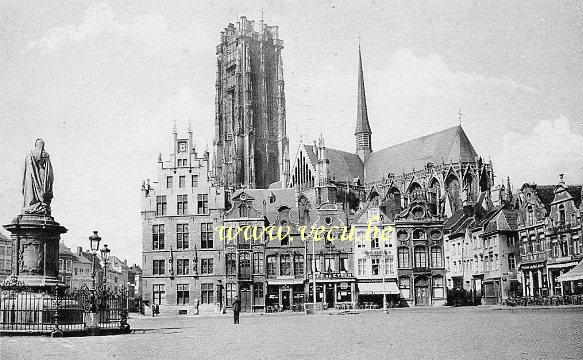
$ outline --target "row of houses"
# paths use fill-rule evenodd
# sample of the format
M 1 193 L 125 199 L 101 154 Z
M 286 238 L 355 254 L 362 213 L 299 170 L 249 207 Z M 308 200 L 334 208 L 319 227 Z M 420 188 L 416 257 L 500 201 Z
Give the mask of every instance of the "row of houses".
M 59 281 L 73 290 L 84 288 L 91 289 L 95 286 L 102 286 L 106 289 L 113 292 L 125 291 L 131 303 L 137 306 L 141 301 L 141 267 L 137 265 L 128 266 L 127 260 L 121 260 L 116 256 L 109 256 L 106 262 L 99 256 L 87 251 L 83 251 L 82 247 L 78 247 L 73 251 L 61 242 L 59 245 Z M 92 275 L 95 270 L 95 276 Z
M 313 186 L 273 187 L 269 189 L 242 189 L 231 191 L 213 185 L 207 152 L 199 158 L 194 148 L 187 151 L 191 138 L 180 139 L 174 133 L 175 151 L 167 162 L 159 158 L 159 178 L 152 183 L 145 181 L 142 186 L 143 262 L 143 300 L 148 304 L 159 304 L 163 312 L 212 312 L 231 305 L 235 295 L 241 299 L 243 311 L 300 310 L 305 302 L 320 302 L 329 307 L 360 306 L 417 306 L 446 304 L 448 293 L 455 289 L 463 289 L 470 293 L 474 303 L 494 304 L 504 302 L 508 297 L 561 295 L 581 292 L 581 282 L 561 283 L 557 278 L 572 269 L 581 259 L 581 186 L 566 186 L 564 180 L 553 186 L 525 184 L 513 194 L 509 180 L 503 185 L 460 189 L 458 207 L 444 188 L 445 195 L 436 194 L 419 175 L 402 194 L 394 183 L 388 192 L 379 186 L 363 187 L 357 178 L 353 181 L 336 181 L 318 177 Z M 245 239 L 242 232 L 226 240 L 227 229 L 266 228 L 273 225 L 287 229 L 283 238 L 270 239 L 266 232 L 254 240 Z M 330 163 L 323 141 L 316 148 L 316 173 L 323 174 L 321 165 Z M 320 242 L 302 234 L 322 227 L 328 229 Z M 490 165 L 476 161 L 475 178 L 483 171 L 490 171 Z M 342 241 L 346 229 L 352 229 L 354 236 L 350 241 Z

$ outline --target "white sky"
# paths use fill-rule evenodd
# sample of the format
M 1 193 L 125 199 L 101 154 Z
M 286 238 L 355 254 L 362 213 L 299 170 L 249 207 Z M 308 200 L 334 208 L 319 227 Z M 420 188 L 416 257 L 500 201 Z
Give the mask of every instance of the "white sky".
M 98 230 L 115 255 L 139 263 L 141 256 L 140 190 L 141 180 L 155 177 L 157 153 L 170 153 L 173 120 L 183 134 L 191 120 L 199 150 L 212 143 L 214 112 L 215 50 L 222 29 L 242 15 L 258 20 L 263 9 L 265 22 L 278 26 L 285 45 L 283 56 L 291 156 L 295 154 L 300 135 L 309 142 L 323 132 L 328 146 L 353 152 L 357 78 L 357 43 L 361 37 L 369 116 L 376 150 L 458 124 L 457 110 L 462 109 L 464 127 L 478 153 L 493 160 L 497 183 L 509 175 L 514 186 L 527 182 L 557 184 L 559 173 L 565 173 L 567 183 L 583 183 L 583 13 L 580 2 L 435 2 L 329 1 L 321 2 L 273 1 L 192 2 L 148 1 L 97 3 L 85 1 L 43 3 L 12 0 L 0 3 L 0 223 L 7 224 L 21 211 L 20 176 L 25 154 L 39 137 L 44 138 L 55 169 L 53 216 L 70 231 L 63 236 L 66 245 L 87 247 L 91 230 Z

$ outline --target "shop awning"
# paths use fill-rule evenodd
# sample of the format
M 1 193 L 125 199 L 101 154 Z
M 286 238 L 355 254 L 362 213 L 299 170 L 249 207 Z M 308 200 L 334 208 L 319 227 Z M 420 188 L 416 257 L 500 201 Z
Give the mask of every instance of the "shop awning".
M 294 285 L 303 284 L 304 280 L 300 278 L 291 278 L 287 279 L 268 279 L 267 282 L 268 285 Z
M 359 294 L 366 295 L 372 295 L 393 294 L 400 294 L 400 290 L 395 282 L 385 282 L 385 285 L 381 282 L 376 282 L 372 283 L 358 283 Z
M 556 278 L 561 282 L 568 281 L 574 281 L 583 280 L 583 261 L 581 261 L 581 262 L 568 272 Z

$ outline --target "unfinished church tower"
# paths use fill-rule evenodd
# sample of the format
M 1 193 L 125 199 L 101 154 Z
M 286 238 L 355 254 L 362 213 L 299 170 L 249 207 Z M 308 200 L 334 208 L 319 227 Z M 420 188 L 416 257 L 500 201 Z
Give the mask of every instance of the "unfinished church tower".
M 236 26 L 231 23 L 221 34 L 221 41 L 216 50 L 217 57 L 215 137 L 214 142 L 214 175 L 218 184 L 234 190 L 242 187 L 253 188 L 266 188 L 279 181 L 279 187 L 286 187 L 289 175 L 289 154 L 286 130 L 284 86 L 281 53 L 283 41 L 279 39 L 277 26 L 267 26 L 261 19 L 256 29 L 255 22 L 242 17 Z

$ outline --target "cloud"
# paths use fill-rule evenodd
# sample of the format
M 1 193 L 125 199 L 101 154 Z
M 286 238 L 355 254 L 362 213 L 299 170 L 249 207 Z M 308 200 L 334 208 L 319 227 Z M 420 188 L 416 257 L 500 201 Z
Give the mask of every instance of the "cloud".
M 522 91 L 535 93 L 539 92 L 534 88 L 522 85 L 509 78 L 487 77 L 481 74 L 458 72 L 451 71 L 443 59 L 439 54 L 432 53 L 425 57 L 419 57 L 408 49 L 401 49 L 396 52 L 391 61 L 390 69 L 388 74 L 390 78 L 406 80 L 396 82 L 394 86 L 398 86 L 399 90 L 405 91 L 410 93 L 423 94 L 432 93 L 438 91 L 452 93 L 464 93 L 476 87 L 484 87 L 493 88 L 499 90 L 510 90 L 514 89 Z
M 103 35 L 112 35 L 132 39 L 156 50 L 162 50 L 166 51 L 192 48 L 192 38 L 185 33 L 171 33 L 167 19 L 163 16 L 155 13 L 147 14 L 136 18 L 132 24 L 123 24 L 118 21 L 115 13 L 108 2 L 90 4 L 83 17 L 82 23 L 78 25 L 69 25 L 52 29 L 44 36 L 37 41 L 28 44 L 27 51 L 38 49 L 46 53 L 51 53 L 69 44 L 91 41 Z
M 532 132 L 526 135 L 516 132 L 511 132 L 504 136 L 500 150 L 497 155 L 499 172 L 510 174 L 516 185 L 526 182 L 533 182 L 552 184 L 558 183 L 558 173 L 565 173 L 567 182 L 572 183 L 581 183 L 583 179 L 583 136 L 571 132 L 569 120 L 564 116 L 560 116 L 552 120 L 542 120 L 533 128 Z

